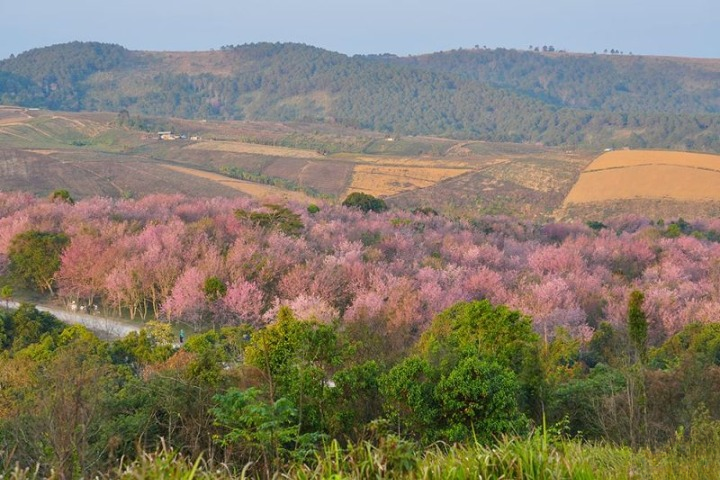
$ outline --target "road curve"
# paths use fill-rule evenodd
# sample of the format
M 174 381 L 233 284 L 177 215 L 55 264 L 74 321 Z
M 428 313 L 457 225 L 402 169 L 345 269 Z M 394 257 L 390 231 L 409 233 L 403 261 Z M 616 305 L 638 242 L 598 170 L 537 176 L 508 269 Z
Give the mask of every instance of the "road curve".
M 35 305 L 36 310 L 50 313 L 61 321 L 68 324 L 78 324 L 86 327 L 102 337 L 108 339 L 112 339 L 121 338 L 132 332 L 140 331 L 140 327 L 120 320 L 108 318 L 97 315 L 86 314 L 74 312 L 70 312 L 61 308 L 39 305 Z M 20 306 L 20 302 L 10 301 L 6 304 L 10 308 L 16 309 Z M 5 302 L 1 302 L 0 305 L 5 306 Z

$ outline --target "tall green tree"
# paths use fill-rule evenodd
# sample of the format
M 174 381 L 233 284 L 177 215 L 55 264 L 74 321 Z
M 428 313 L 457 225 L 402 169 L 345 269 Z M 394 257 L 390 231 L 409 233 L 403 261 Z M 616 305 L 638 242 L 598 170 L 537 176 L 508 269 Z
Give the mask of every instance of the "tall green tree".
M 69 239 L 66 234 L 31 230 L 17 235 L 12 239 L 8 251 L 8 255 L 10 262 L 10 272 L 14 277 L 28 285 L 36 288 L 40 291 L 49 291 L 52 295 L 55 281 L 54 277 L 60 266 L 60 256 L 63 250 L 69 243 Z
M 638 290 L 634 290 L 629 297 L 627 318 L 628 324 L 628 334 L 640 361 L 644 363 L 647 358 L 648 321 L 642 308 L 644 301 L 644 294 Z

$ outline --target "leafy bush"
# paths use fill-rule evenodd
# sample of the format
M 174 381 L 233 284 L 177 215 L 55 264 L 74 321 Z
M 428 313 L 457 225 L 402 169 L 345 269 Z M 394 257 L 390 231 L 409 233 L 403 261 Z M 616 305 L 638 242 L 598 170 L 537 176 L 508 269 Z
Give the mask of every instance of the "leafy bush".
M 360 192 L 353 192 L 347 196 L 342 205 L 346 207 L 358 208 L 365 212 L 373 211 L 374 212 L 382 212 L 388 209 L 387 205 L 384 200 L 375 197 L 371 195 Z

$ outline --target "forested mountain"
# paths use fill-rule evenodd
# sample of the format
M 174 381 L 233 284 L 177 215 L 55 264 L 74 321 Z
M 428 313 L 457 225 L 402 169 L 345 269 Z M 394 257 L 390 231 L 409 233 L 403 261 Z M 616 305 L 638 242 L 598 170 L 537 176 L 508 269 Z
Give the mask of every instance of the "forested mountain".
M 650 112 L 661 113 L 720 113 L 720 98 L 718 87 L 720 76 L 717 63 L 713 68 L 711 61 L 692 59 L 674 59 L 657 57 L 547 53 L 501 49 L 491 50 L 478 49 L 474 50 L 458 50 L 427 55 L 393 59 L 392 63 L 399 63 L 432 71 L 456 74 L 465 78 L 512 90 L 539 99 L 556 106 L 628 113 Z
M 270 43 L 223 47 L 220 51 L 183 53 L 132 52 L 116 45 L 76 42 L 28 51 L 0 63 L 0 103 L 64 110 L 127 110 L 134 114 L 167 115 L 190 118 L 269 120 L 307 120 L 337 123 L 393 133 L 434 135 L 495 141 L 538 142 L 555 145 L 654 147 L 720 151 L 720 75 L 717 62 L 683 59 L 489 50 L 462 50 L 405 58 L 390 55 L 350 57 L 306 45 Z

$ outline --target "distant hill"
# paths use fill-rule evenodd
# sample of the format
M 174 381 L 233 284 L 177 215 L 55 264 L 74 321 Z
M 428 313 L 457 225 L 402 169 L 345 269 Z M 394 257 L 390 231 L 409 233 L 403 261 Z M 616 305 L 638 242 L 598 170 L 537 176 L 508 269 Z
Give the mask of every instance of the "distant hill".
M 108 111 L 199 119 L 220 119 L 325 122 L 396 134 L 433 135 L 462 139 L 599 147 L 662 148 L 720 152 L 720 61 L 609 55 L 586 55 L 505 50 L 460 50 L 413 57 L 377 56 L 348 56 L 305 45 L 274 43 L 229 46 L 212 52 L 135 52 L 116 45 L 76 42 L 32 50 L 0 62 L 0 103 L 72 111 Z

